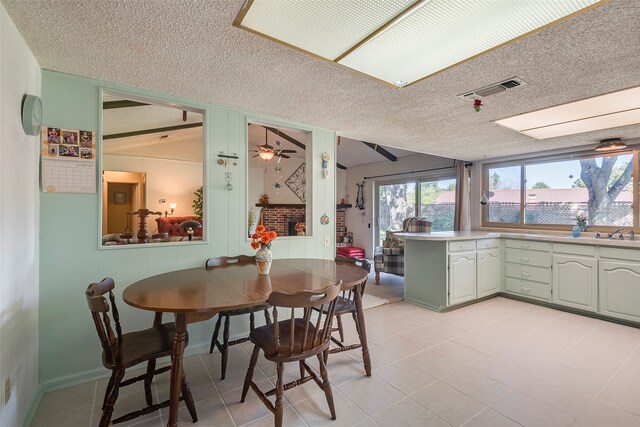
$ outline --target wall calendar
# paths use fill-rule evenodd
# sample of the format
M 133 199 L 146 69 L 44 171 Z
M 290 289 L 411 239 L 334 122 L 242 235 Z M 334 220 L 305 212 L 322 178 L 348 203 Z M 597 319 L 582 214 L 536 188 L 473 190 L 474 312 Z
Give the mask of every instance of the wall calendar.
M 75 130 L 52 127 L 43 127 L 41 141 L 41 187 L 43 192 L 92 193 L 96 193 L 96 155 L 95 132 L 84 130 Z

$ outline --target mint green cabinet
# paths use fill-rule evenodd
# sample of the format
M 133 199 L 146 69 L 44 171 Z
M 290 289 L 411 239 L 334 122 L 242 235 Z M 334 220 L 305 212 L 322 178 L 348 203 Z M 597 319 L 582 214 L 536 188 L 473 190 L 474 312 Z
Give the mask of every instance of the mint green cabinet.
M 640 263 L 629 261 L 600 261 L 598 274 L 599 278 L 600 314 L 628 320 L 636 322 L 640 322 Z
M 478 250 L 476 255 L 477 261 L 477 298 L 480 298 L 498 293 L 499 292 L 503 274 L 501 264 L 500 249 L 490 249 L 488 250 Z
M 597 311 L 598 305 L 598 263 L 596 259 L 592 258 L 569 255 L 557 255 L 553 254 L 553 283 L 552 302 L 558 304 L 588 311 Z
M 476 299 L 476 251 L 470 252 L 453 253 L 449 255 L 449 298 L 448 305 L 453 305 L 469 301 Z

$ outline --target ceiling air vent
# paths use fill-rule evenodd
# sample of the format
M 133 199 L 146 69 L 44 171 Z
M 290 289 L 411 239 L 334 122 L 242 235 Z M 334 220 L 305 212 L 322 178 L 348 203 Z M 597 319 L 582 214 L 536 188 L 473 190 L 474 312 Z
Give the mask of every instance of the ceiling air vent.
M 519 78 L 515 77 L 510 79 L 478 89 L 474 90 L 474 91 L 458 95 L 457 97 L 468 100 L 472 101 L 479 98 L 483 98 L 492 95 L 523 85 L 528 84 Z

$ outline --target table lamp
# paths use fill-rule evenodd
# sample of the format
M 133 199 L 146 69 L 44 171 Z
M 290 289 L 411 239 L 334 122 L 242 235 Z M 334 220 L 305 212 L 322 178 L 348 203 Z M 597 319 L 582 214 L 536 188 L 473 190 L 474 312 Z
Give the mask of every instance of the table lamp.
M 181 223 L 180 224 L 178 228 L 180 230 L 184 230 L 186 229 L 188 236 L 188 240 L 191 241 L 193 237 L 194 229 L 201 228 L 202 228 L 202 223 L 201 225 L 198 221 L 192 220 L 186 220 Z

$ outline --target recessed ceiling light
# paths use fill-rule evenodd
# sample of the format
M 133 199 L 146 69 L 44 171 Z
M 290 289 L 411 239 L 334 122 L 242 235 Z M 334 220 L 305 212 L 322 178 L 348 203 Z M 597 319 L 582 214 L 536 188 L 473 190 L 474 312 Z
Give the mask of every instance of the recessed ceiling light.
M 532 33 L 607 0 L 566 0 L 560 1 L 538 0 L 514 1 L 476 0 L 370 0 L 363 1 L 318 0 L 248 0 L 235 21 L 234 25 L 318 57 L 339 63 L 397 87 L 405 87 L 417 81 Z M 407 82 L 401 86 L 396 82 Z
M 640 123 L 640 86 L 607 94 L 523 114 L 495 121 L 495 123 L 537 139 L 544 139 L 624 126 Z

